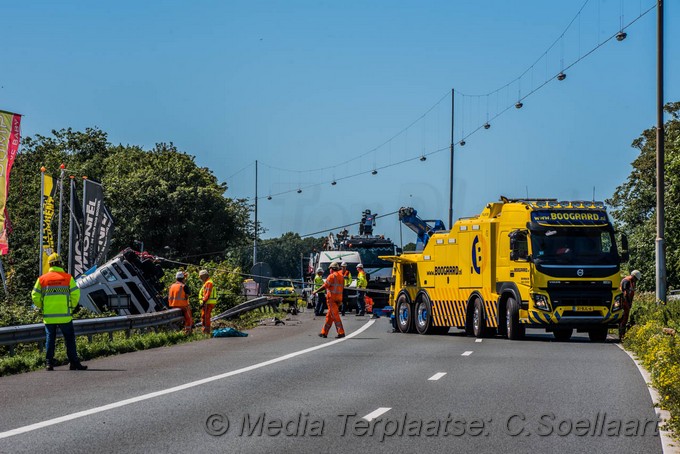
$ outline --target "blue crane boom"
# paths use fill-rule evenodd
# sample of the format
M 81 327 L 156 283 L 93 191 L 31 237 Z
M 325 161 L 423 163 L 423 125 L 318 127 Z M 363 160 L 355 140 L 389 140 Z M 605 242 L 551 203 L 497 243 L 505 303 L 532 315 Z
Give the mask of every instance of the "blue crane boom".
M 440 220 L 424 220 L 419 217 L 416 210 L 411 207 L 403 207 L 399 209 L 399 220 L 417 234 L 416 251 L 421 251 L 435 232 L 445 230 L 445 224 Z

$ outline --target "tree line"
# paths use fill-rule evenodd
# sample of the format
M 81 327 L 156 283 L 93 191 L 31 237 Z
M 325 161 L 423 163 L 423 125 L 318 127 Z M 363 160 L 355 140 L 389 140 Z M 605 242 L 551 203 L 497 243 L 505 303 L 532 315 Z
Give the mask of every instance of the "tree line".
M 7 278 L 9 303 L 30 304 L 30 292 L 38 273 L 40 198 L 40 169 L 43 165 L 56 180 L 62 162 L 66 165 L 68 175 L 85 176 L 103 183 L 106 203 L 116 223 L 110 255 L 142 241 L 147 252 L 170 259 L 198 264 L 201 259 L 222 261 L 247 273 L 252 263 L 252 247 L 254 227 L 251 217 L 252 206 L 247 199 L 233 199 L 225 196 L 228 183 L 219 181 L 210 168 L 197 166 L 194 156 L 179 150 L 171 143 L 158 143 L 150 151 L 134 145 L 110 144 L 105 132 L 93 127 L 77 132 L 70 128 L 52 131 L 50 136 L 25 137 L 12 169 L 7 207 L 12 227 L 9 237 L 10 252 L 3 260 Z M 640 153 L 632 163 L 632 171 L 606 202 L 617 228 L 628 235 L 631 255 L 625 269 L 638 269 L 644 274 L 639 289 L 652 290 L 655 284 L 656 176 L 656 128 L 648 128 L 631 143 Z M 680 288 L 680 101 L 664 106 L 670 118 L 665 124 L 665 233 L 668 288 Z M 296 278 L 306 266 L 305 258 L 314 249 L 320 250 L 324 238 L 301 238 L 298 233 L 288 232 L 278 238 L 259 241 L 258 260 L 269 263 L 275 276 Z M 62 218 L 62 255 L 66 254 L 68 242 L 68 203 L 65 203 Z M 66 182 L 64 200 L 68 202 L 68 186 Z M 258 225 L 258 235 L 266 231 Z

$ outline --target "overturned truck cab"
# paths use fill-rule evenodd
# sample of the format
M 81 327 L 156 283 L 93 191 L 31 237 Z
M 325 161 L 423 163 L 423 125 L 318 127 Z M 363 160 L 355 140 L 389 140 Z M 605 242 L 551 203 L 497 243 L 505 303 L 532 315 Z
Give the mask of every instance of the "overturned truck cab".
M 164 286 L 159 282 L 163 275 L 163 270 L 155 257 L 144 253 L 138 253 L 128 248 L 90 273 L 79 276 L 76 280 L 77 284 L 81 291 L 80 302 L 81 306 L 95 313 L 110 311 L 116 312 L 120 315 L 131 315 L 155 312 L 165 309 L 167 305 L 162 295 Z

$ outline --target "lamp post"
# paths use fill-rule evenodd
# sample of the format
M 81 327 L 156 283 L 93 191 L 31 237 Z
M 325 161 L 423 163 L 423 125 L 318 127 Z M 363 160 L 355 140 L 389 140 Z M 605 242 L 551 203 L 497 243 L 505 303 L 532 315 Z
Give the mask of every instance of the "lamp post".
M 657 117 L 656 140 L 656 168 L 657 172 L 656 191 L 657 206 L 656 245 L 656 294 L 657 302 L 666 302 L 666 274 L 664 228 L 665 221 L 664 204 L 664 169 L 665 153 L 664 149 L 663 90 L 663 0 L 657 0 Z

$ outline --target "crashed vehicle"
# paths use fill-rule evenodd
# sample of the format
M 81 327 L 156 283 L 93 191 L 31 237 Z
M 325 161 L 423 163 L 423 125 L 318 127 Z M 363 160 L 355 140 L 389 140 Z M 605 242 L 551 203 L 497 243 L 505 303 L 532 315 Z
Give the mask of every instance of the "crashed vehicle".
M 282 298 L 283 303 L 296 304 L 298 297 L 298 295 L 291 280 L 285 279 L 271 279 L 268 284 L 268 289 L 267 296 L 277 297 Z

